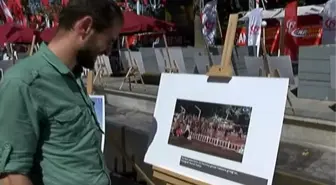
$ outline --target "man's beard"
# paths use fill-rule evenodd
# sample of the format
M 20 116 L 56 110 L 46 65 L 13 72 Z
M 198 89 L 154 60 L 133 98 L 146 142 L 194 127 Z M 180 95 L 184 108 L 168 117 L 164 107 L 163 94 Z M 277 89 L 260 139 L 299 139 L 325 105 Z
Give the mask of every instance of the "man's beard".
M 95 62 L 97 57 L 97 55 L 93 54 L 93 52 L 88 49 L 81 49 L 83 50 L 79 50 L 77 54 L 77 63 L 82 67 L 89 69 L 94 69 Z

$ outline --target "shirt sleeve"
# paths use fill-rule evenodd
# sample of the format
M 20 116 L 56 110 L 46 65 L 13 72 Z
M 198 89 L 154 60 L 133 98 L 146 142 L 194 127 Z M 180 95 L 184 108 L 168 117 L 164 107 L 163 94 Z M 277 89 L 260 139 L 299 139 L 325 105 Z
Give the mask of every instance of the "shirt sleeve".
M 38 110 L 31 91 L 31 87 L 20 80 L 5 80 L 0 85 L 0 174 L 5 173 L 13 173 L 27 175 L 31 170 L 39 136 L 39 125 Z

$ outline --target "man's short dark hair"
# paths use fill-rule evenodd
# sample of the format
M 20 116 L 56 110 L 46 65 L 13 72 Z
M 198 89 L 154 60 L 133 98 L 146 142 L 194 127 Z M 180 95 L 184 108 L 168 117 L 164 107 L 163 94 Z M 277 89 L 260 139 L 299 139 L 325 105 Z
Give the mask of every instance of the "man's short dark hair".
M 119 25 L 123 24 L 123 14 L 119 6 L 112 0 L 69 0 L 68 5 L 61 10 L 59 17 L 59 27 L 68 30 L 72 29 L 72 28 L 76 21 L 77 21 L 85 16 L 91 16 L 93 19 L 93 28 L 99 32 L 112 26 Z

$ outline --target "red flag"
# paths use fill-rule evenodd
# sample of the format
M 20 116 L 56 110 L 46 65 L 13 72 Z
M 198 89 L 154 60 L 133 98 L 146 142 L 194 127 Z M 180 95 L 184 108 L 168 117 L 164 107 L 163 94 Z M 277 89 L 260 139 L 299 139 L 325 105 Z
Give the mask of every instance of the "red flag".
M 70 0 L 61 0 L 61 3 L 63 7 L 67 5 L 69 1 Z
M 43 6 L 48 8 L 49 6 L 49 0 L 41 0 L 41 3 Z
M 3 1 L 5 0 L 0 0 L 0 8 L 5 16 L 6 17 L 6 21 L 9 22 L 13 22 L 14 20 L 12 14 L 9 9 L 5 2 Z
M 290 55 L 292 61 L 297 61 L 298 59 L 298 50 L 297 37 L 301 37 L 301 35 L 297 33 L 298 29 L 297 28 L 297 9 L 298 3 L 296 0 L 291 2 L 290 2 L 286 5 L 285 10 L 284 24 L 285 28 L 284 47 L 285 56 L 286 55 Z

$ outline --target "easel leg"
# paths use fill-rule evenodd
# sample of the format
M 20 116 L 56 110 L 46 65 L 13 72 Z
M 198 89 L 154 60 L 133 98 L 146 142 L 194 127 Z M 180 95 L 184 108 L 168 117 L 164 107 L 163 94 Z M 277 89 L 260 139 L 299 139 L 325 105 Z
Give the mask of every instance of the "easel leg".
M 119 86 L 119 90 L 121 90 L 126 80 L 129 79 L 129 84 L 130 82 L 129 76 L 132 70 L 132 67 L 130 67 L 127 73 L 126 74 L 126 75 L 122 82 L 120 88 Z
M 287 100 L 290 107 L 292 110 L 294 116 L 295 114 L 295 110 L 291 101 L 291 100 L 289 96 L 289 92 L 287 95 Z
M 142 74 L 138 74 L 140 75 L 140 79 L 143 86 L 145 84 L 143 79 L 141 75 Z
M 135 85 L 137 85 L 137 81 L 136 74 L 138 72 L 134 71 L 133 76 Z
M 93 83 L 95 83 L 95 82 L 99 76 L 101 69 L 100 67 L 97 71 L 97 72 L 94 78 Z
M 293 106 L 292 102 L 289 96 L 289 92 L 287 92 L 287 100 L 289 105 L 292 110 L 293 114 L 295 115 L 295 110 Z M 281 77 L 280 73 L 278 69 L 275 69 L 273 72 L 273 76 L 275 77 L 279 77 L 277 78 Z M 288 88 L 289 90 L 289 87 Z
M 129 90 L 132 91 L 131 80 L 131 76 L 129 74 L 128 79 Z
M 93 71 L 90 70 L 88 73 L 87 78 L 87 90 L 88 94 L 92 94 L 93 92 Z

